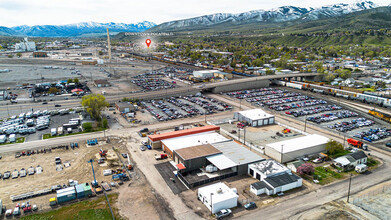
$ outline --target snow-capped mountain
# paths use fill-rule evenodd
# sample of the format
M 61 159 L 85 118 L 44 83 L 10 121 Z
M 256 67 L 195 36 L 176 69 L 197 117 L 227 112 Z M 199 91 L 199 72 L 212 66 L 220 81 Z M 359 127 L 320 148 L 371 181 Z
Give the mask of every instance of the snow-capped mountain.
M 0 26 L 0 36 L 15 36 L 20 34 L 16 32 L 10 28 L 2 26 Z
M 156 25 L 156 24 L 147 21 L 143 21 L 135 24 L 115 23 L 111 22 L 109 23 L 87 22 L 83 22 L 74 24 L 60 25 L 43 25 L 29 26 L 25 25 L 9 28 L 19 34 L 16 35 L 30 36 L 37 37 L 74 37 L 91 34 L 101 34 L 106 33 L 106 29 L 109 28 L 110 32 L 141 32 L 146 30 Z
M 299 19 L 310 20 L 315 20 L 323 18 L 334 17 L 354 12 L 379 7 L 370 1 L 363 1 L 351 4 L 346 4 L 342 3 L 333 5 L 324 6 L 320 8 L 303 8 L 291 6 L 285 6 L 269 10 L 256 10 L 237 14 L 225 13 L 212 14 L 188 19 L 166 22 L 152 28 L 151 31 L 172 31 L 210 27 L 216 25 L 224 23 L 236 25 L 251 23 L 260 23 L 258 24 L 273 23 L 291 21 Z
M 350 4 L 344 4 L 344 3 L 326 6 L 324 6 L 320 8 L 310 10 L 308 14 L 303 17 L 303 19 L 312 20 L 316 20 L 322 18 L 334 17 L 359 11 L 370 9 L 378 7 L 377 5 L 370 1 L 361 1 L 363 2 L 358 2 Z

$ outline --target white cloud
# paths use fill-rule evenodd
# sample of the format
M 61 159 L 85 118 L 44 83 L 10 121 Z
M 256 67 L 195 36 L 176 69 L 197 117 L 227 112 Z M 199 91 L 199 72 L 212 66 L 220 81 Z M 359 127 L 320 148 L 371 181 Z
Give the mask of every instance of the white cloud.
M 82 22 L 86 21 L 134 23 L 146 20 L 154 22 L 158 24 L 163 22 L 194 17 L 209 14 L 221 12 L 226 13 L 238 13 L 253 10 L 263 9 L 267 10 L 281 6 L 291 5 L 301 7 L 319 7 L 325 5 L 340 3 L 353 3 L 357 0 L 329 0 L 325 1 L 301 0 L 286 0 L 282 1 L 270 0 L 191 0 L 184 1 L 178 0 L 163 1 L 159 0 L 65 0 L 0 0 L 0 26 L 31 25 L 54 24 L 65 24 Z M 385 0 L 372 1 L 380 5 L 387 5 L 390 3 Z

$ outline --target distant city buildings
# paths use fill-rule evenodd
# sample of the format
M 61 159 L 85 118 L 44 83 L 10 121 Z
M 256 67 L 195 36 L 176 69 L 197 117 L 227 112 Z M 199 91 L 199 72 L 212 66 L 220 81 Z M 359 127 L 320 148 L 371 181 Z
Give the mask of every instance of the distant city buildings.
M 36 46 L 35 42 L 29 41 L 28 42 L 28 38 L 24 38 L 24 40 L 22 42 L 18 43 L 15 44 L 15 51 L 17 52 L 34 51 L 36 50 Z

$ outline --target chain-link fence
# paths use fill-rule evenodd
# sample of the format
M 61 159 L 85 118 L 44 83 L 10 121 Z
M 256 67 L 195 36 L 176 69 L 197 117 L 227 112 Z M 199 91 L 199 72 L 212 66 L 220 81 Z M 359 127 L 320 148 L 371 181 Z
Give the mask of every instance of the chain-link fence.
M 380 219 L 389 220 L 391 220 L 391 185 L 387 185 L 389 186 L 384 186 L 382 187 L 359 196 L 354 197 L 353 202 L 353 204 L 365 210 L 371 214 L 374 215 Z

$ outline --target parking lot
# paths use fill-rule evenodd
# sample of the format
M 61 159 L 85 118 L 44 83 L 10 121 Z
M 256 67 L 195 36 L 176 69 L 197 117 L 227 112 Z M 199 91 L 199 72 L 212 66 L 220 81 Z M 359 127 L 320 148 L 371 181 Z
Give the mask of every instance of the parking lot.
M 324 100 L 304 95 L 298 92 L 288 90 L 281 88 L 262 88 L 260 89 L 246 90 L 227 93 L 225 94 L 236 99 L 244 100 L 256 106 L 265 107 L 276 113 L 288 115 L 302 121 L 307 121 L 307 123 L 313 123 L 324 128 L 330 129 L 350 137 L 354 137 L 371 142 L 377 141 L 383 139 L 389 138 L 391 135 L 391 129 L 384 128 L 368 118 L 364 115 L 360 115 L 359 113 L 345 109 L 342 107 Z
M 219 112 L 227 111 L 233 108 L 225 103 L 223 103 L 218 101 L 214 99 L 201 95 L 195 96 L 192 95 L 188 96 L 172 97 L 165 100 L 153 100 L 145 101 L 141 102 L 143 108 L 145 108 L 156 120 L 160 121 L 164 121 L 176 119 L 192 117 L 200 115 L 208 115 L 213 114 Z
M 16 138 L 25 137 L 25 141 L 41 140 L 44 134 L 50 134 L 52 129 L 56 129 L 55 135 L 63 135 L 69 133 L 75 132 L 79 132 L 81 123 L 80 117 L 78 113 L 83 109 L 79 108 L 69 112 L 69 109 L 54 110 L 50 111 L 46 110 L 40 111 L 41 110 L 32 111 L 13 116 L 9 119 L 4 119 L 4 121 L 0 123 L 0 135 L 5 135 L 7 138 L 7 142 L 14 142 L 11 137 L 12 134 L 15 134 Z
M 168 185 L 175 195 L 187 190 L 187 189 L 183 183 L 181 183 L 179 179 L 174 175 L 173 171 L 177 171 L 177 169 L 169 162 L 165 162 L 163 163 L 155 164 L 155 167 L 160 174 L 163 178 L 167 185 Z

